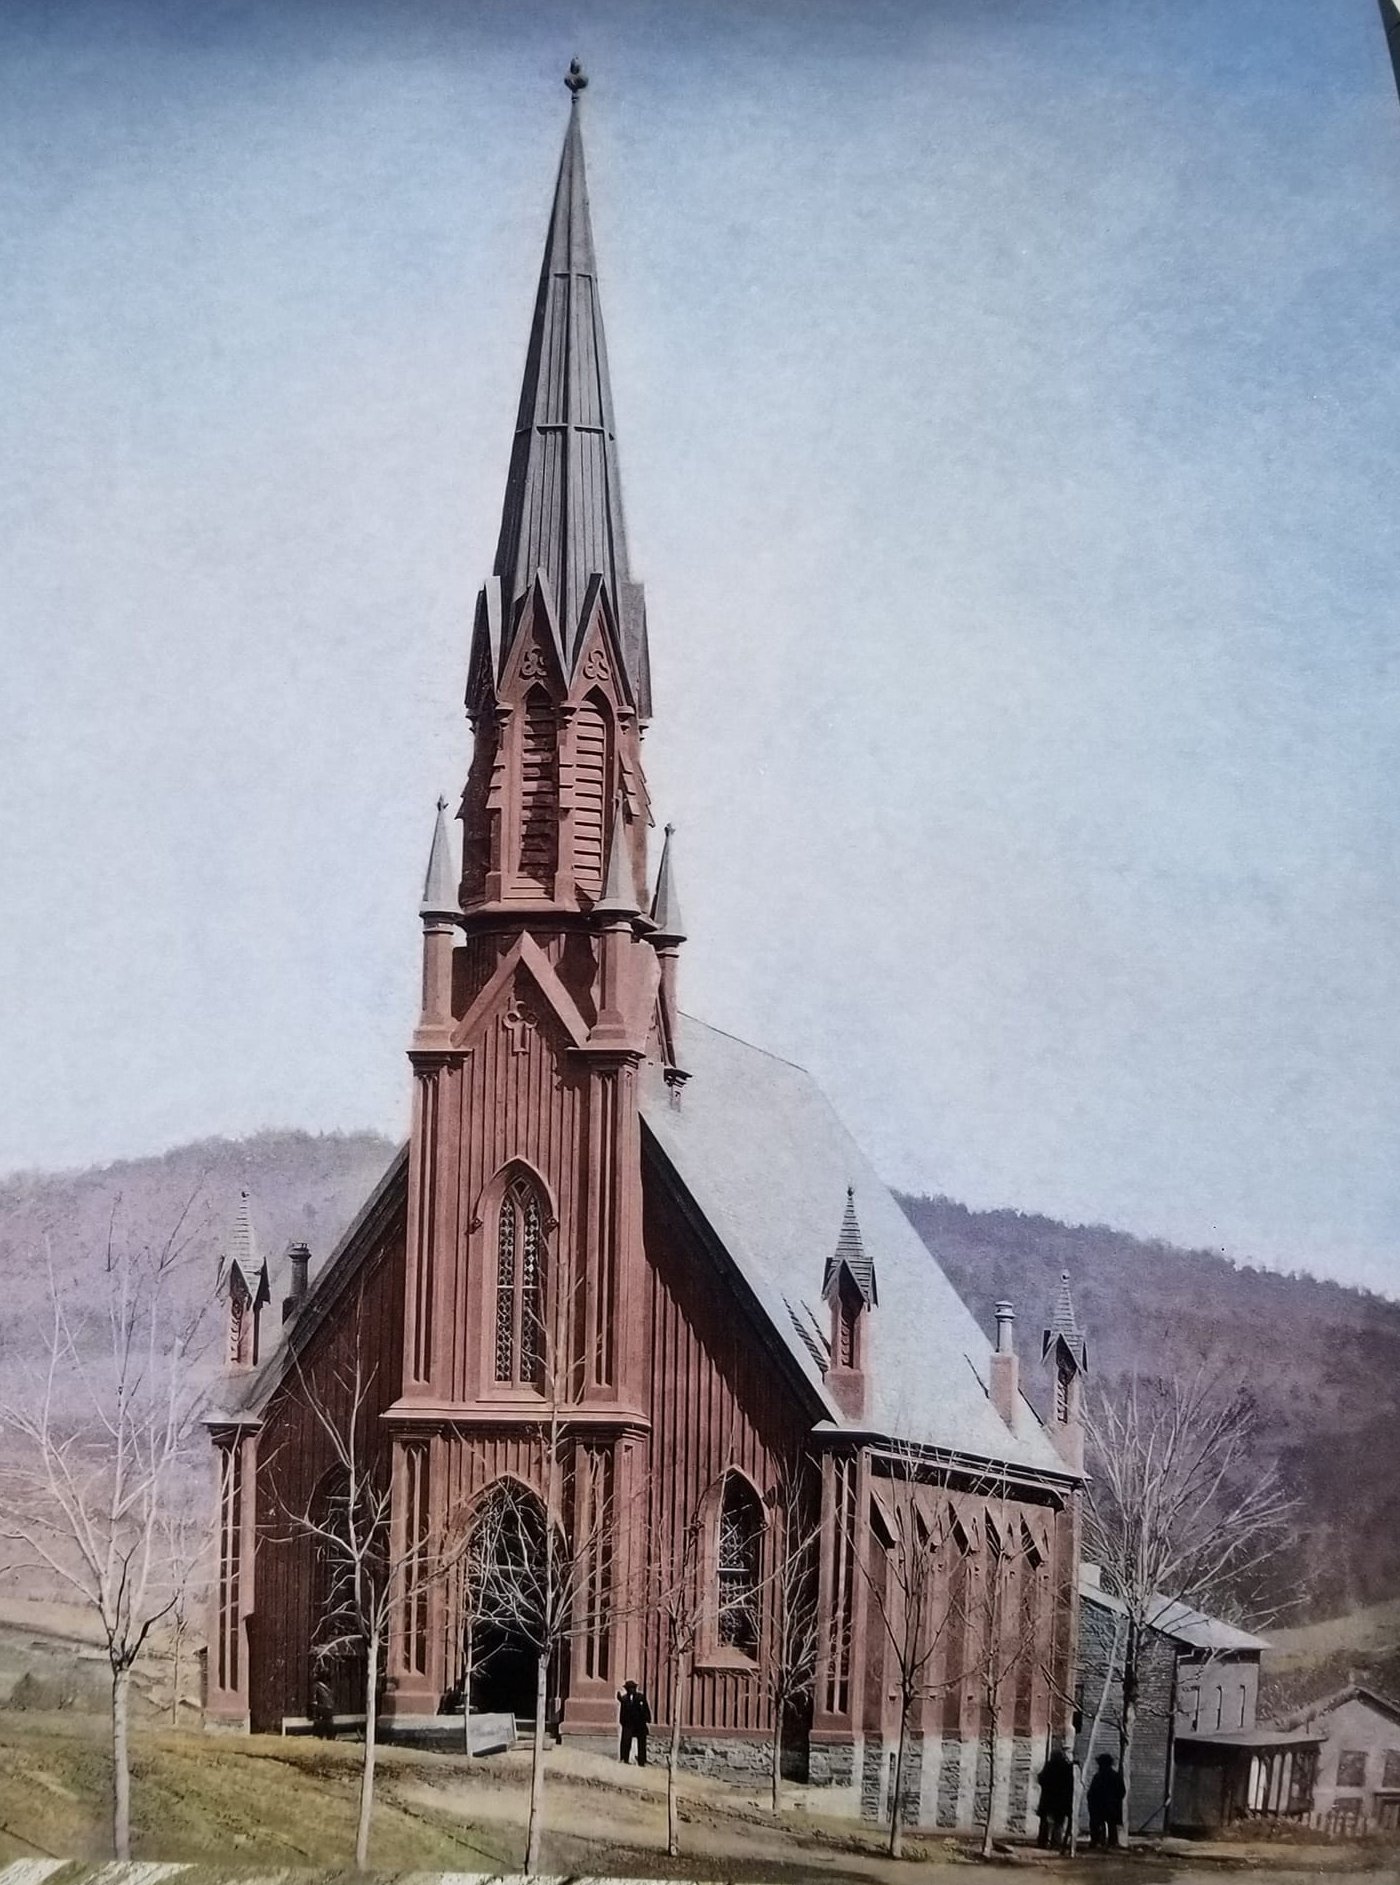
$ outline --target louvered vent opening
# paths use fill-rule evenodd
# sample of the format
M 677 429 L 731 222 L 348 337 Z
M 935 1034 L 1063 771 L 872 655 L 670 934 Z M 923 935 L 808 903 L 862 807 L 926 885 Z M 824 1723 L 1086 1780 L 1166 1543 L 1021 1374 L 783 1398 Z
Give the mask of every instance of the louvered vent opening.
M 519 865 L 520 875 L 543 888 L 549 887 L 557 862 L 557 810 L 558 806 L 555 721 L 546 696 L 534 691 L 527 698 L 522 726 L 521 759 L 521 815 Z
M 572 814 L 574 875 L 577 885 L 590 896 L 600 895 L 603 881 L 606 845 L 606 814 L 610 795 L 611 751 L 610 723 L 606 708 L 592 695 L 583 702 L 576 717 L 574 809 Z

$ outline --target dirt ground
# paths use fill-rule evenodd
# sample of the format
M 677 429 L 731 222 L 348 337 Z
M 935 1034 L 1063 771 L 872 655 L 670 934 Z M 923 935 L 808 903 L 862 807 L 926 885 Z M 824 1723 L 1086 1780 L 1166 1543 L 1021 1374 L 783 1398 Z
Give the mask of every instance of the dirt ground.
M 566 1748 L 548 1753 L 544 1868 L 554 1874 L 750 1881 L 821 1881 L 823 1885 L 949 1885 L 972 1861 L 954 1842 L 909 1840 L 910 1858 L 895 1865 L 884 1857 L 878 1833 L 792 1806 L 776 1824 L 756 1796 L 695 1776 L 683 1780 L 682 1859 L 664 1858 L 664 1771 L 621 1770 L 615 1762 Z M 134 1736 L 133 1789 L 134 1857 L 185 1862 L 199 1868 L 182 1885 L 276 1871 L 285 1879 L 339 1877 L 349 1870 L 360 1750 L 356 1746 L 277 1737 L 224 1738 L 146 1729 Z M 383 1749 L 372 1851 L 376 1875 L 515 1873 L 521 1858 L 528 1754 L 523 1750 L 476 1763 L 456 1756 Z M 0 1712 L 0 1863 L 44 1856 L 96 1861 L 106 1856 L 109 1766 L 105 1725 L 99 1717 Z M 1325 1866 L 1400 1880 L 1390 1856 L 1337 1847 L 1312 1849 L 1270 1847 L 1193 1848 L 1110 1860 L 1094 1855 L 1072 1865 L 1022 1851 L 992 1868 L 1104 1885 L 1203 1885 L 1228 1868 L 1248 1869 L 1260 1885 L 1302 1885 Z

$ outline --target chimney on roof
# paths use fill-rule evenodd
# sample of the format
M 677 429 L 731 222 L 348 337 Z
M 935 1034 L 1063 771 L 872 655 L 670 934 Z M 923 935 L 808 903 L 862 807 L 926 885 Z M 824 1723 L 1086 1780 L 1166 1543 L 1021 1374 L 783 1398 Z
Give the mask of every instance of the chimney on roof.
M 1020 1396 L 1019 1385 L 1019 1360 L 1014 1343 L 1014 1307 L 1008 1300 L 995 1303 L 996 1339 L 990 1367 L 990 1398 L 997 1413 L 1012 1431 L 1016 1430 Z
M 289 1282 L 282 1309 L 282 1319 L 284 1323 L 293 1319 L 299 1310 L 308 1288 L 310 1253 L 307 1244 L 298 1242 L 290 1244 L 286 1253 L 289 1269 Z

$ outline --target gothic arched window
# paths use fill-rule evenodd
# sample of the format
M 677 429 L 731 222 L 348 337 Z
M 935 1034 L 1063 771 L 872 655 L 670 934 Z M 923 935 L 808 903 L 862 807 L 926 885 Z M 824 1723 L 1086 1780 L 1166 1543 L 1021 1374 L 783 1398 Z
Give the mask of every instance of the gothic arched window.
M 756 1657 L 759 1645 L 759 1609 L 763 1516 L 758 1497 L 746 1480 L 733 1472 L 726 1476 L 720 1503 L 716 1560 L 717 1580 L 717 1636 L 720 1647 Z
M 513 1180 L 502 1198 L 497 1227 L 495 1348 L 495 1380 L 502 1385 L 542 1386 L 544 1354 L 545 1216 L 537 1190 L 523 1177 Z

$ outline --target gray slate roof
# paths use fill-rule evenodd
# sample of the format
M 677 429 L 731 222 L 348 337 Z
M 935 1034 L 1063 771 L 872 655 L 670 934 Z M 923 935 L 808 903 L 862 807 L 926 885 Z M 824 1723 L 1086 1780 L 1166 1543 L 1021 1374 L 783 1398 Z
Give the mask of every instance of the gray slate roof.
M 1269 1647 L 1267 1640 L 1220 1619 L 1212 1617 L 1179 1600 L 1157 1594 L 1146 1619 L 1150 1627 L 1186 1647 L 1207 1652 L 1240 1651 L 1263 1651 Z M 1126 1608 L 1122 1600 L 1102 1587 L 1098 1564 L 1081 1565 L 1080 1590 L 1082 1598 L 1116 1614 L 1122 1614 Z
M 799 1326 L 812 1317 L 822 1329 L 830 1318 L 821 1300 L 824 1268 L 841 1229 L 848 1185 L 856 1188 L 863 1248 L 879 1279 L 880 1302 L 869 1318 L 867 1429 L 982 1460 L 1070 1477 L 1032 1408 L 1024 1401 L 1016 1434 L 999 1418 L 987 1396 L 991 1343 L 807 1072 L 688 1017 L 684 1018 L 680 1060 L 690 1076 L 676 1101 L 656 1066 L 650 1067 L 642 1105 L 645 1125 L 764 1307 L 795 1363 L 825 1402 L 833 1425 L 850 1425 L 825 1396 L 817 1357 Z

